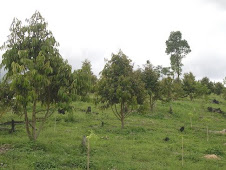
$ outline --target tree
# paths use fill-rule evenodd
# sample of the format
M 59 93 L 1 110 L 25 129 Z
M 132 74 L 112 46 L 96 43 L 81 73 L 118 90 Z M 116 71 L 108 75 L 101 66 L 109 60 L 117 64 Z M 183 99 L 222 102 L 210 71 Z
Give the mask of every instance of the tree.
M 97 81 L 97 79 L 95 75 L 93 74 L 90 61 L 88 61 L 87 59 L 83 62 L 82 67 L 82 68 L 77 70 L 73 73 L 75 76 L 77 87 L 77 94 L 82 97 L 82 101 L 86 101 L 88 94 L 94 91 L 94 87 Z
M 182 60 L 187 54 L 191 52 L 190 46 L 189 45 L 186 40 L 182 40 L 182 35 L 180 31 L 175 31 L 177 32 L 172 31 L 174 32 L 171 32 L 169 37 L 167 41 L 166 42 L 166 51 L 164 51 L 168 54 L 166 55 L 170 55 L 171 67 L 173 71 L 177 74 L 177 78 L 178 80 L 182 72 L 182 68 L 183 64 L 182 65 Z
M 100 98 L 100 102 L 105 104 L 107 107 L 111 107 L 112 110 L 114 114 L 121 122 L 121 127 L 124 128 L 124 122 L 125 118 L 127 118 L 133 110 L 135 105 L 140 102 L 142 102 L 143 101 L 139 98 L 143 97 L 138 93 L 143 91 L 142 90 L 138 90 L 143 86 L 141 81 L 136 81 L 136 79 L 133 70 L 133 64 L 132 66 L 131 61 L 121 50 L 116 54 L 112 54 L 112 56 L 111 60 L 107 61 L 103 70 L 102 70 L 100 79 L 98 83 L 98 89 L 97 93 Z
M 209 94 L 214 93 L 214 83 L 211 81 L 210 81 L 208 77 L 203 77 L 200 82 L 201 82 L 202 85 L 206 86 L 209 90 Z
M 214 93 L 218 95 L 222 94 L 223 93 L 224 85 L 220 82 L 218 82 L 214 84 Z
M 26 20 L 27 24 L 24 27 L 19 19 L 14 19 L 10 29 L 10 35 L 8 36 L 8 40 L 1 48 L 6 50 L 3 55 L 2 64 L 7 70 L 6 78 L 10 83 L 10 87 L 14 93 L 15 100 L 24 116 L 25 120 L 27 134 L 30 140 L 36 140 L 38 137 L 42 129 L 47 118 L 58 108 L 68 108 L 75 92 L 75 86 L 72 74 L 71 73 L 71 66 L 65 61 L 61 57 L 57 48 L 58 44 L 53 36 L 51 31 L 47 30 L 47 24 L 39 12 L 36 11 L 31 18 Z M 42 114 L 43 118 L 38 128 L 37 126 L 37 114 Z M 31 105 L 32 109 L 31 118 L 28 110 Z M 36 106 L 41 104 L 40 109 Z
M 173 81 L 173 99 L 177 100 L 179 98 L 184 97 L 184 91 L 183 86 L 181 80 L 176 79 L 174 80 Z
M 191 72 L 189 73 L 185 73 L 184 76 L 183 83 L 183 87 L 185 94 L 186 95 L 190 97 L 190 100 L 193 100 L 195 94 L 196 88 L 196 84 L 195 77 Z
M 210 91 L 207 86 L 202 84 L 202 83 L 198 81 L 197 83 L 196 81 L 195 90 L 195 97 L 202 97 L 206 98 L 208 94 L 209 96 L 210 92 Z
M 148 60 L 144 67 L 142 74 L 142 78 L 144 83 L 145 83 L 145 89 L 146 89 L 149 96 L 150 106 L 151 111 L 153 111 L 154 106 L 156 101 L 160 98 L 160 92 L 159 81 L 160 73 L 157 72 L 152 65 L 149 60 Z
M 161 100 L 165 102 L 171 102 L 173 99 L 173 79 L 170 77 L 165 77 L 167 78 L 163 78 L 160 82 L 161 96 Z

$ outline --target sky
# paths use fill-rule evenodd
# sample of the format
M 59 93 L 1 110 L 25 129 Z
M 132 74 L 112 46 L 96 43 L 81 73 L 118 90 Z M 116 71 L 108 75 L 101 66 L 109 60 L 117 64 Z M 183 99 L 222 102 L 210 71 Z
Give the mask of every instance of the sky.
M 63 58 L 68 60 L 73 69 L 77 69 L 81 68 L 82 62 L 86 59 L 91 61 L 93 71 L 97 76 L 105 64 L 105 59 L 110 59 L 112 53 L 116 53 L 121 49 L 133 62 L 135 68 L 140 67 L 148 60 L 155 66 L 160 65 L 164 67 L 170 66 L 170 56 L 167 56 L 165 52 L 166 47 L 165 42 L 168 38 L 171 31 L 181 31 L 183 39 L 186 39 L 192 50 L 182 61 L 183 65 L 183 72 L 191 72 L 195 75 L 197 80 L 207 76 L 213 81 L 222 81 L 226 74 L 226 0 L 63 0 L 19 0 L 9 0 L 1 2 L 0 17 L 1 21 L 0 34 L 0 45 L 6 41 L 9 34 L 9 28 L 15 16 L 24 23 L 26 18 L 30 18 L 37 9 L 48 22 L 48 29 L 52 31 L 55 38 L 60 44 L 59 50 Z M 3 51 L 1 51 L 0 56 L 2 55 Z

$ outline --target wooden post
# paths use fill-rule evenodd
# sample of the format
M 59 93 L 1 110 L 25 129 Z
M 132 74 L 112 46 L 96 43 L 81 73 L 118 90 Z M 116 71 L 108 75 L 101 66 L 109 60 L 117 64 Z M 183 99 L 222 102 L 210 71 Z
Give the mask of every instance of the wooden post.
M 182 137 L 182 167 L 184 164 L 184 154 L 183 141 L 183 135 Z
M 191 129 L 192 127 L 192 117 L 190 115 L 190 119 Z
M 87 170 L 89 170 L 90 156 L 90 147 L 89 138 L 87 138 Z
M 12 127 L 11 132 L 15 132 L 15 122 L 12 118 L 12 124 L 11 122 Z
M 91 108 L 90 105 L 87 109 L 86 113 L 91 113 Z

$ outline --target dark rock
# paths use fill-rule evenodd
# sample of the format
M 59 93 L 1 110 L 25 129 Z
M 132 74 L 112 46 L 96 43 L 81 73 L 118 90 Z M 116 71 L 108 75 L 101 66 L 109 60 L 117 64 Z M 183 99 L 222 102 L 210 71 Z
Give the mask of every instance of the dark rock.
M 164 140 L 165 141 L 169 141 L 170 140 L 167 136 Z
M 65 114 L 65 110 L 63 109 L 58 109 L 58 113 L 61 114 Z
M 183 132 L 184 130 L 184 126 L 180 128 L 180 131 Z
M 213 108 L 211 107 L 209 107 L 207 108 L 209 112 L 213 112 Z
M 215 99 L 211 101 L 213 102 L 211 103 L 217 104 L 221 103 Z
M 209 107 L 207 108 L 209 112 L 212 112 L 224 114 L 224 112 L 219 108 L 215 108 Z

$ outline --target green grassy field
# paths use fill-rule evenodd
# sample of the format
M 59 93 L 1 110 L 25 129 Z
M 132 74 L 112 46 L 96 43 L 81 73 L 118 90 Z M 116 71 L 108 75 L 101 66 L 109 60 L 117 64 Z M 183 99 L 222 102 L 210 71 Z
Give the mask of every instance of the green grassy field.
M 193 101 L 185 100 L 176 101 L 172 102 L 173 114 L 168 113 L 169 109 L 169 104 L 158 103 L 154 113 L 141 114 L 135 113 L 125 120 L 125 129 L 122 130 L 120 122 L 116 118 L 110 110 L 101 111 L 93 103 L 74 102 L 74 108 L 85 109 L 90 105 L 93 112 L 97 112 L 100 114 L 87 114 L 81 111 L 75 111 L 71 113 L 63 115 L 56 113 L 49 119 L 37 142 L 30 142 L 25 131 L 24 125 L 16 125 L 16 132 L 10 134 L 5 131 L 0 131 L 0 169 L 14 169 L 18 170 L 35 169 L 86 169 L 87 154 L 85 150 L 81 145 L 83 135 L 88 136 L 91 130 L 98 136 L 90 139 L 90 145 L 91 149 L 90 156 L 90 169 L 105 170 L 110 169 L 114 170 L 151 169 L 207 169 L 211 170 L 216 169 L 226 169 L 226 134 L 219 134 L 211 132 L 226 129 L 226 117 L 221 114 L 207 112 L 207 107 L 211 106 L 215 108 L 219 107 L 226 112 L 226 101 L 218 97 L 217 99 L 221 101 L 219 105 L 210 103 L 210 99 L 217 96 L 213 96 L 206 102 L 197 99 Z M 1 122 L 9 121 L 13 118 L 16 120 L 23 120 L 23 117 L 7 113 L 0 121 Z M 218 156 L 219 160 L 203 158 L 208 154 L 214 154 Z M 184 158 L 184 165 L 182 166 L 182 138 L 183 136 Z M 206 127 L 207 123 L 210 131 L 209 136 L 209 141 L 207 141 Z M 194 127 L 190 128 L 190 112 L 193 114 L 192 121 Z M 185 129 L 182 133 L 178 130 L 184 125 Z M 103 120 L 104 126 L 100 126 Z M 168 137 L 169 141 L 163 140 Z M 209 121 L 204 121 L 209 118 Z

